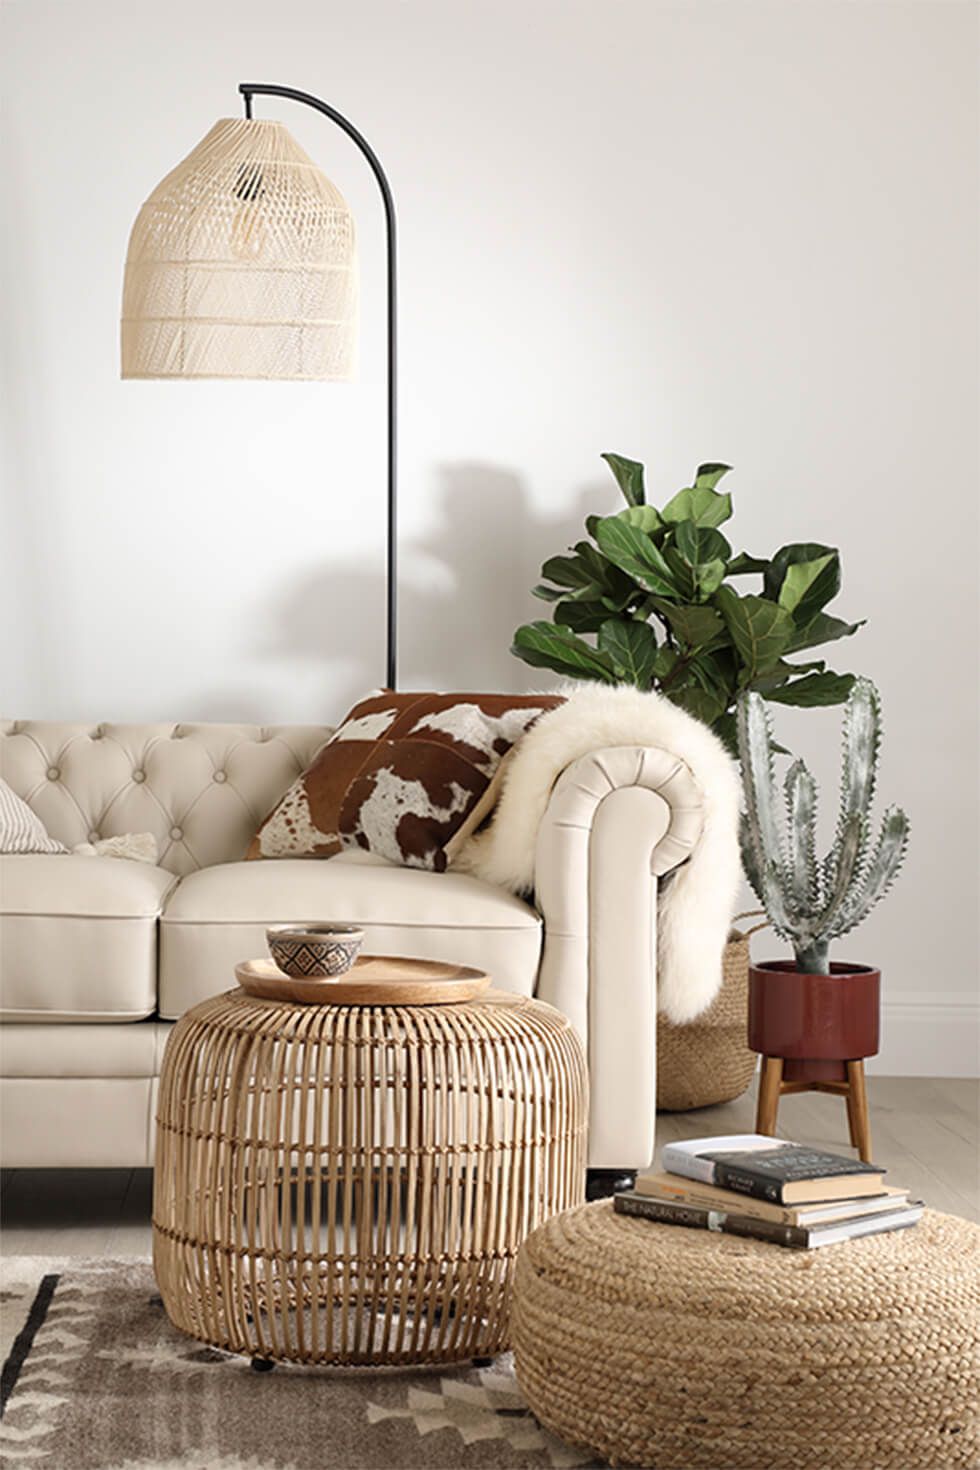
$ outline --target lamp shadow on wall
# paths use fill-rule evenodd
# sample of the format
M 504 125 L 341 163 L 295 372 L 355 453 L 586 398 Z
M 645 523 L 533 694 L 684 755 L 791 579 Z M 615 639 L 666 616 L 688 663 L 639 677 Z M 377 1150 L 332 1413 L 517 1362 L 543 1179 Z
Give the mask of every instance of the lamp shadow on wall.
M 530 595 L 543 561 L 581 539 L 584 515 L 610 501 L 608 487 L 586 489 L 559 514 L 549 514 L 533 503 L 525 479 L 516 471 L 483 462 L 461 462 L 440 466 L 433 531 L 406 546 L 406 563 L 417 573 L 428 564 L 442 588 L 438 596 L 411 579 L 403 592 L 402 632 L 406 683 L 446 689 L 520 691 L 552 682 L 547 672 L 531 668 L 509 653 L 515 630 L 522 622 L 549 615 L 547 606 Z
M 440 466 L 433 528 L 426 535 L 401 541 L 399 583 L 399 683 L 402 688 L 521 691 L 553 682 L 547 673 L 528 667 L 509 653 L 514 631 L 521 622 L 548 615 L 547 606 L 529 595 L 544 559 L 565 549 L 582 536 L 585 514 L 613 509 L 609 485 L 590 486 L 580 491 L 563 512 L 549 515 L 533 505 L 524 479 L 516 471 L 477 461 Z M 380 682 L 383 665 L 384 580 L 381 572 L 341 564 L 319 565 L 289 587 L 270 610 L 271 639 L 263 654 L 301 664 L 312 662 L 323 671 L 324 718 L 338 718 L 344 709 Z
M 509 653 L 514 631 L 521 622 L 549 616 L 548 606 L 529 595 L 545 559 L 567 549 L 584 535 L 583 520 L 591 512 L 608 513 L 615 508 L 609 484 L 594 484 L 571 494 L 566 509 L 551 515 L 533 504 L 524 478 L 517 471 L 481 462 L 460 462 L 439 467 L 432 529 L 420 537 L 401 539 L 399 582 L 399 687 L 471 691 L 528 691 L 554 683 L 547 671 L 531 668 Z M 313 691 L 314 707 L 305 718 L 331 722 L 383 679 L 385 590 L 380 547 L 370 566 L 320 560 L 277 593 L 258 622 L 266 631 L 254 653 L 265 662 L 285 664 L 298 675 L 307 701 Z M 258 707 L 257 696 L 228 690 L 212 694 L 199 718 L 283 721 L 283 713 Z

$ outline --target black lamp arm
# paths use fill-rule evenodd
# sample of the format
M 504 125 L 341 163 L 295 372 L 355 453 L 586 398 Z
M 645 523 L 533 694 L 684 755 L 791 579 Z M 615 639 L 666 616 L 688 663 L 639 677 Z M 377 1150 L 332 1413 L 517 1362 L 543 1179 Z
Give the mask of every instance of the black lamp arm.
M 386 685 L 395 689 L 397 674 L 397 305 L 396 226 L 394 202 L 389 182 L 377 155 L 357 128 L 337 110 L 313 95 L 289 87 L 270 84 L 240 83 L 238 89 L 244 100 L 246 119 L 252 118 L 252 97 L 256 95 L 278 96 L 307 105 L 329 117 L 351 138 L 369 163 L 380 190 L 384 207 L 387 251 L 387 491 L 386 604 Z

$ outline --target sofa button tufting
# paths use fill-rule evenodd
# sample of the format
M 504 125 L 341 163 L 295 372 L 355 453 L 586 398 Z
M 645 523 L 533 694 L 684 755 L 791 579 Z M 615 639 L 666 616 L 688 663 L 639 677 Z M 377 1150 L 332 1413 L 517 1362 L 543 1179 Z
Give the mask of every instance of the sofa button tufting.
M 90 844 L 93 844 L 100 840 L 100 835 L 97 831 L 90 831 L 87 839 Z
M 132 772 L 132 781 L 138 784 L 144 782 L 146 778 L 145 771 L 138 769 Z
M 183 837 L 182 829 L 178 826 L 173 826 L 170 831 L 170 838 L 174 841 L 178 841 Z
M 52 766 L 47 771 L 47 778 L 51 781 L 57 781 L 60 776 L 59 768 Z
M 218 783 L 223 783 L 227 780 L 226 774 L 223 770 L 219 770 L 214 773 L 214 781 Z

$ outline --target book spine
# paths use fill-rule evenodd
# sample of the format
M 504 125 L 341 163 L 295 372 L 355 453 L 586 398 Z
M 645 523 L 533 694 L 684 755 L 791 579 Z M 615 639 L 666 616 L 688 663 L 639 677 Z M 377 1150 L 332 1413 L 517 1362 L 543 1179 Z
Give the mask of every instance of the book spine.
M 722 1227 L 724 1232 L 796 1249 L 807 1248 L 810 1242 L 809 1231 L 801 1227 L 789 1225 L 742 1216 L 734 1216 L 728 1215 Z
M 763 1177 L 737 1165 L 716 1161 L 714 1165 L 714 1183 L 720 1187 L 754 1198 L 778 1204 L 783 1204 L 783 1184 L 781 1180 Z
M 752 1238 L 786 1247 L 805 1248 L 809 1241 L 809 1232 L 800 1227 L 731 1214 L 713 1209 L 699 1208 L 646 1197 L 638 1198 L 632 1194 L 619 1194 L 614 1197 L 614 1208 L 617 1213 L 651 1220 L 657 1223 L 677 1225 L 718 1231 L 747 1238 Z
M 725 1211 L 733 1204 L 717 1187 L 699 1188 L 699 1184 L 693 1181 L 688 1184 L 678 1183 L 677 1187 L 666 1187 L 658 1181 L 655 1185 L 639 1176 L 634 1187 L 636 1192 L 662 1200 L 704 1208 Z M 801 1223 L 795 1208 L 758 1200 L 744 1194 L 739 1208 L 745 1213 L 761 1219 L 787 1224 L 797 1225 Z
M 713 1161 L 672 1145 L 666 1145 L 662 1151 L 662 1167 L 667 1172 L 704 1183 L 717 1183 L 715 1172 L 716 1166 Z
M 637 1198 L 634 1194 L 621 1194 L 614 1195 L 614 1211 L 618 1213 L 651 1220 L 658 1223 L 674 1224 L 703 1229 L 709 1228 L 709 1210 L 667 1201 L 659 1201 L 650 1197 Z

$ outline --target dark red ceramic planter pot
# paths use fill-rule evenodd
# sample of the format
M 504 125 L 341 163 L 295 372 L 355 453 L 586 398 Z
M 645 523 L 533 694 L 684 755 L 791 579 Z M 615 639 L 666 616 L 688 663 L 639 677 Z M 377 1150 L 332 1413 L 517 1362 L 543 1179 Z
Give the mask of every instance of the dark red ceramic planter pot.
M 764 1055 L 784 1058 L 783 1078 L 785 1082 L 830 1082 L 847 1081 L 845 1062 L 875 1055 L 879 1048 L 880 970 L 864 966 L 832 962 L 830 975 L 800 973 L 792 960 L 763 962 L 749 967 L 748 1046 Z

